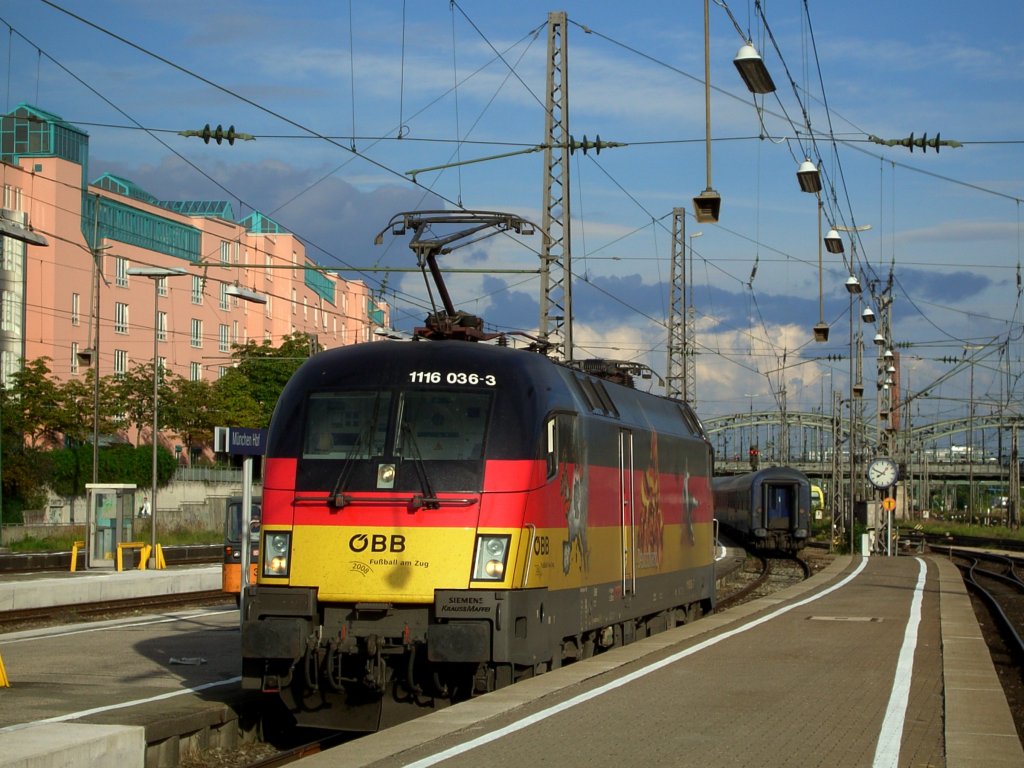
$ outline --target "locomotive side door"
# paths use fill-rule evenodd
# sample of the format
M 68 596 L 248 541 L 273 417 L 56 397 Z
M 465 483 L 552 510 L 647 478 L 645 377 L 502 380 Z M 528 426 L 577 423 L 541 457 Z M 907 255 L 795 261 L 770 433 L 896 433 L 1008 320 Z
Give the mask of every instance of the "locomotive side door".
M 623 596 L 633 594 L 635 590 L 636 567 L 635 562 L 634 504 L 633 437 L 630 431 L 623 429 L 619 433 L 620 504 L 621 514 L 622 583 Z

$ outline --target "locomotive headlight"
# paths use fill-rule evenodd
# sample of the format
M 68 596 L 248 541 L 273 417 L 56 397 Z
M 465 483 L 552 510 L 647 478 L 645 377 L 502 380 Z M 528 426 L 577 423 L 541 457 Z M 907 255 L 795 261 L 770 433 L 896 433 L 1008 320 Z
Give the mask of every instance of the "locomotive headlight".
M 264 540 L 265 552 L 263 559 L 263 575 L 270 577 L 285 577 L 289 575 L 290 559 L 290 548 L 291 536 L 290 532 L 266 532 Z
M 500 581 L 504 579 L 509 549 L 510 535 L 481 534 L 477 538 L 476 550 L 472 575 L 472 580 L 481 581 Z

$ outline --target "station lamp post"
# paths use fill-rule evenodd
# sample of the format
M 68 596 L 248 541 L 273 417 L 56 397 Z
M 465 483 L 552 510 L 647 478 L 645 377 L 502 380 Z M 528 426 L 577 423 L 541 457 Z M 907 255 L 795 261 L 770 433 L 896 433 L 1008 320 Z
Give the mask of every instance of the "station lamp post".
M 150 501 L 151 552 L 154 568 L 157 562 L 156 554 L 157 540 L 157 499 L 158 477 L 158 446 L 159 424 L 158 416 L 160 369 L 159 356 L 159 301 L 161 281 L 169 277 L 187 274 L 186 270 L 179 268 L 149 267 L 128 268 L 127 275 L 150 278 L 154 286 L 153 359 L 153 401 L 152 444 L 152 467 Z
M 0 209 L 0 255 L 4 250 L 4 240 L 9 239 L 21 242 L 25 245 L 47 246 L 48 242 L 46 238 L 33 230 L 29 224 L 27 214 L 23 214 L 7 209 Z M 2 469 L 2 410 L 5 397 L 0 392 L 0 469 Z M 0 483 L 0 546 L 3 542 L 3 502 L 2 483 Z M 6 389 L 6 382 L 0 379 L 0 389 Z M 23 221 L 18 220 L 23 217 Z
M 855 552 L 855 536 L 854 532 L 857 474 L 857 452 L 859 448 L 857 443 L 858 415 L 857 411 L 860 407 L 863 394 L 863 385 L 860 379 L 860 365 L 859 326 L 856 341 L 854 332 L 855 296 L 858 301 L 863 288 L 854 272 L 855 266 L 856 240 L 851 240 L 850 274 L 844 283 L 849 296 L 850 348 L 849 397 L 850 452 L 849 461 L 849 512 L 850 518 L 849 541 L 851 557 Z M 851 227 L 835 225 L 828 234 L 830 238 L 834 233 L 838 239 L 838 232 L 857 233 L 870 230 L 872 225 L 855 226 Z

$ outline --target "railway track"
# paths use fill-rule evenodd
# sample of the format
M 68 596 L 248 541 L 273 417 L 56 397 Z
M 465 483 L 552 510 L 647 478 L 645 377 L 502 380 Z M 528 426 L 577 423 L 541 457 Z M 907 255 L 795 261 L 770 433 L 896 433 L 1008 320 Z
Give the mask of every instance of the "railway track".
M 232 598 L 218 589 L 200 592 L 160 595 L 128 599 L 76 604 L 0 612 L 0 633 L 4 633 L 48 626 L 86 621 L 94 621 L 153 612 L 155 610 L 165 610 L 232 603 Z
M 1024 649 L 1021 639 L 1024 634 L 1024 585 L 1020 576 L 1024 571 L 1024 558 L 939 545 L 931 543 L 930 550 L 947 555 L 959 568 L 971 598 L 987 646 L 1020 737 L 1024 740 Z
M 1024 663 L 1024 570 L 1024 559 L 1000 554 L 971 551 L 949 547 L 944 549 L 958 566 L 968 588 L 988 609 L 1010 653 L 1018 664 Z M 943 548 L 933 545 L 932 549 L 940 552 Z
M 808 561 L 799 555 L 783 557 L 769 557 L 756 553 L 750 557 L 736 580 L 736 588 L 719 597 L 716 603 L 717 612 L 778 591 L 812 576 L 813 567 Z M 751 568 L 752 563 L 757 563 L 756 568 Z

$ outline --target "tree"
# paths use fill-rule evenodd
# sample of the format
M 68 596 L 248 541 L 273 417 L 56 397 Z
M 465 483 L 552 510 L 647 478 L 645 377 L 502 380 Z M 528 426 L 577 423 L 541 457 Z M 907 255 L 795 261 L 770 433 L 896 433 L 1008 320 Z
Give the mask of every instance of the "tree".
M 233 367 L 213 385 L 212 401 L 216 404 L 215 426 L 230 426 L 248 428 L 265 428 L 267 424 L 260 405 L 253 396 L 251 390 L 251 383 L 239 369 Z
M 10 377 L 12 398 L 17 405 L 11 415 L 11 421 L 31 448 L 47 447 L 59 444 L 71 420 L 65 405 L 60 383 L 50 377 L 51 372 L 47 364 L 50 359 L 43 357 L 26 363 Z
M 253 340 L 244 345 L 233 345 L 232 357 L 238 361 L 237 370 L 249 381 L 249 393 L 260 409 L 260 427 L 269 424 L 274 407 L 285 385 L 301 364 L 320 349 L 314 337 L 304 333 L 294 333 L 284 338 L 280 346 L 275 348 L 267 340 L 257 345 Z
M 135 364 L 128 372 L 107 379 L 107 390 L 114 395 L 119 405 L 124 427 L 135 430 L 137 435 L 136 445 L 142 445 L 142 429 L 153 426 L 153 361 Z M 161 380 L 160 394 L 161 400 L 167 384 Z
M 190 449 L 194 445 L 211 442 L 213 434 L 213 429 L 217 424 L 218 405 L 214 393 L 214 386 L 205 380 L 191 381 L 179 376 L 169 375 L 165 377 L 166 395 L 161 395 L 160 418 L 161 424 L 179 434 Z

